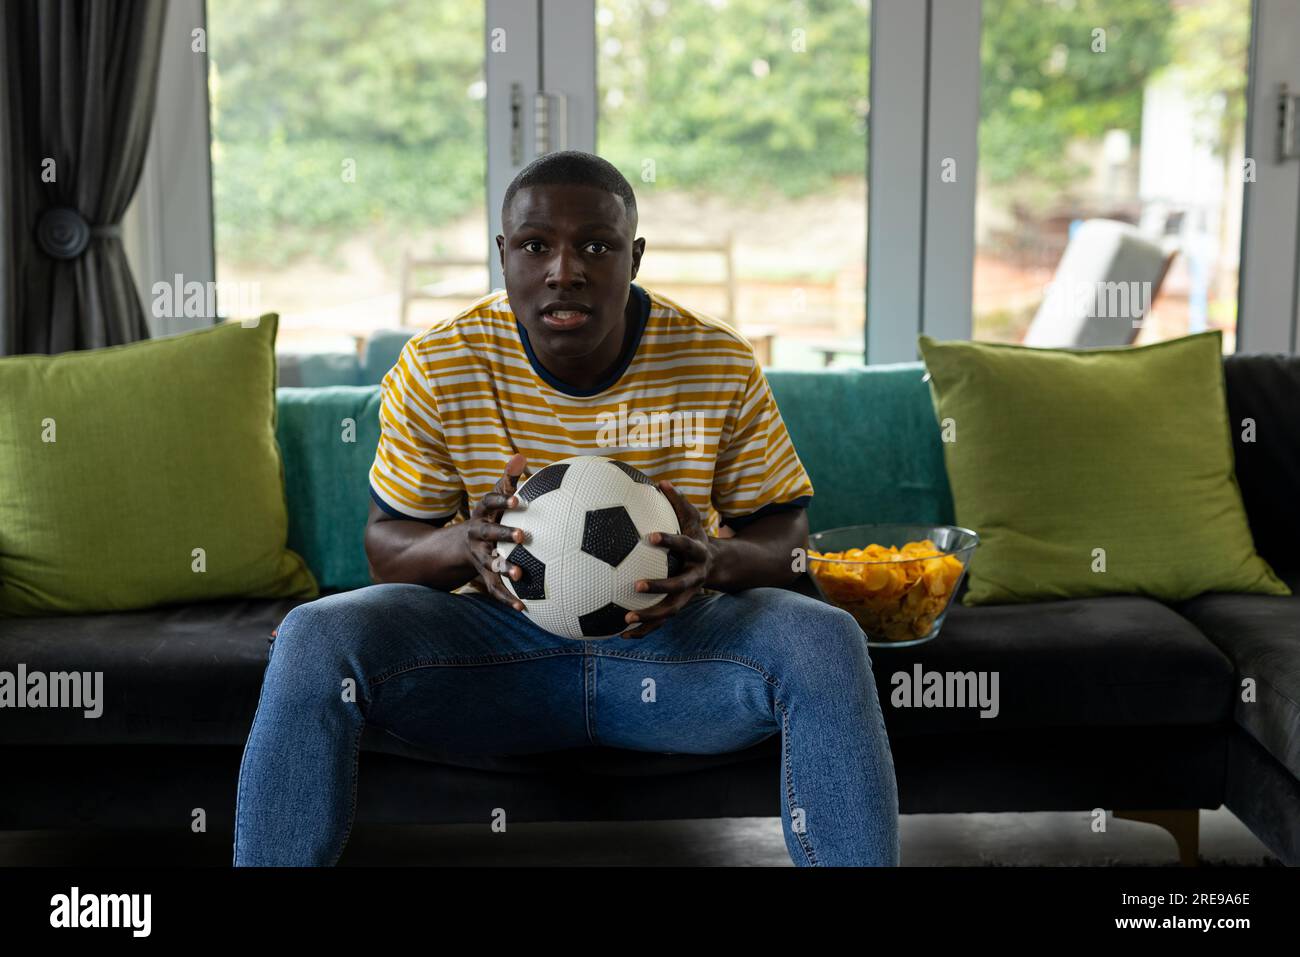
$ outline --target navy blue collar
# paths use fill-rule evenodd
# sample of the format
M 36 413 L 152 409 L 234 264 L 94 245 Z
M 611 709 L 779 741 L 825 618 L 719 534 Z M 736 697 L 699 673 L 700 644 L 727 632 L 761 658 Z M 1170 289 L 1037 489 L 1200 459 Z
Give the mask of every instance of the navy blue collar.
M 527 331 L 516 315 L 515 321 L 525 353 L 533 369 L 542 380 L 561 393 L 576 397 L 592 397 L 613 386 L 622 376 L 635 356 L 648 321 L 650 312 L 650 298 L 644 289 L 632 282 L 631 290 L 640 303 L 636 327 L 628 345 L 624 350 L 610 375 L 591 389 L 580 390 L 559 379 L 546 370 L 534 353 Z

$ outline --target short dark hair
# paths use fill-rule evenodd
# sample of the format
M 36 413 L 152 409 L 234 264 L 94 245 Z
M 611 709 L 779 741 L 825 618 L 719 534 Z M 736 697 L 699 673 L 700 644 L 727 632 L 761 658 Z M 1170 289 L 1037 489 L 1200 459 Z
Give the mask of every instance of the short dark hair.
M 583 185 L 603 189 L 619 197 L 623 202 L 629 221 L 635 223 L 638 216 L 635 196 L 629 183 L 616 167 L 604 159 L 594 154 L 576 150 L 550 152 L 533 160 L 518 173 L 505 192 L 502 207 L 503 221 L 516 192 L 522 188 L 546 185 Z

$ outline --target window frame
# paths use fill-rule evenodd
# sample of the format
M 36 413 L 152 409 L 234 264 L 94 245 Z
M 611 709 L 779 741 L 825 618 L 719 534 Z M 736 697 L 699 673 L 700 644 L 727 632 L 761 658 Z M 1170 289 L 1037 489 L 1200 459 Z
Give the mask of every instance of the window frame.
M 919 333 L 945 339 L 970 339 L 975 241 L 982 0 L 872 0 L 869 156 L 864 156 L 868 180 L 865 361 L 872 364 L 915 361 Z M 124 238 L 154 335 L 180 331 L 181 321 L 152 317 L 150 289 L 155 281 L 216 280 L 206 53 L 191 52 L 191 30 L 207 27 L 205 0 L 171 0 L 165 29 L 157 110 L 141 182 L 124 222 Z M 1245 155 L 1256 160 L 1256 181 L 1244 185 L 1237 351 L 1296 353 L 1300 340 L 1300 161 L 1276 159 L 1278 84 L 1300 91 L 1300 60 L 1287 54 L 1300 46 L 1300 10 L 1294 0 L 1252 0 Z M 540 92 L 565 95 L 567 148 L 595 151 L 597 125 L 595 0 L 485 1 L 484 51 L 487 84 L 488 256 L 492 288 L 504 287 L 494 236 L 501 231 L 498 198 L 515 174 L 534 157 L 534 96 Z M 512 156 L 512 84 L 519 84 L 522 155 Z M 507 50 L 492 50 L 492 29 L 506 29 Z M 943 160 L 956 161 L 956 181 L 941 180 Z

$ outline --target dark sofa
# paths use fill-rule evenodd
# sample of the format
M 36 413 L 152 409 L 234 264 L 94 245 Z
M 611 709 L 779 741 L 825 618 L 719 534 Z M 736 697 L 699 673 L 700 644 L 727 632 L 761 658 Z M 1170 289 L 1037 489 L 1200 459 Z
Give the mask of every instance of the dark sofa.
M 872 656 L 897 768 L 902 813 L 1103 809 L 1153 819 L 1176 834 L 1185 860 L 1194 860 L 1197 809 L 1227 806 L 1285 863 L 1300 864 L 1300 561 L 1291 547 L 1300 539 L 1300 359 L 1260 356 L 1224 360 L 1232 422 L 1255 418 L 1257 441 L 1246 443 L 1234 427 L 1238 476 L 1259 550 L 1298 595 L 1285 597 L 1209 593 L 1173 607 L 1132 595 L 970 609 L 955 602 L 939 639 L 914 648 L 873 650 Z M 193 809 L 206 809 L 209 830 L 232 829 L 237 772 L 258 695 L 271 632 L 296 601 L 232 600 L 115 614 L 0 621 L 0 669 L 104 671 L 104 712 L 97 720 L 63 710 L 16 710 L 0 714 L 0 753 L 10 773 L 0 795 L 0 828 L 188 827 Z M 493 807 L 509 806 L 515 821 L 660 819 L 780 815 L 780 737 L 726 756 L 645 753 L 595 747 L 544 755 L 450 760 L 368 728 L 362 746 L 356 824 L 484 822 Z M 953 522 L 937 427 L 919 363 L 854 370 L 769 374 L 784 416 L 817 491 L 809 517 L 814 530 L 865 521 Z M 279 428 L 291 517 L 290 540 L 329 591 L 365 584 L 361 537 L 366 507 L 365 474 L 377 440 L 377 385 L 279 390 Z M 926 671 L 998 671 L 1001 713 L 983 720 L 976 709 L 901 709 L 891 706 L 891 675 L 920 665 Z M 302 439 L 314 428 L 335 428 L 341 415 L 356 418 L 359 440 L 347 450 Z M 1242 701 L 1244 678 L 1255 679 L 1256 700 Z

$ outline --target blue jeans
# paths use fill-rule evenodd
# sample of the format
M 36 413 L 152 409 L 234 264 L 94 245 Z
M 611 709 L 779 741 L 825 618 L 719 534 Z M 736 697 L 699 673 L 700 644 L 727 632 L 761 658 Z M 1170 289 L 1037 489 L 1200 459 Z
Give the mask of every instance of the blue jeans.
M 447 753 L 493 755 L 525 754 L 596 745 L 643 751 L 714 754 L 742 750 L 780 732 L 783 745 L 779 785 L 785 842 L 795 865 L 897 865 L 899 857 L 897 792 L 893 762 L 863 633 L 849 613 L 798 593 L 770 587 L 698 596 L 646 638 L 584 641 L 556 637 L 489 596 L 445 593 L 418 585 L 389 583 L 336 594 L 296 607 L 285 617 L 270 651 L 257 711 L 242 759 L 238 784 L 234 865 L 336 865 L 350 834 L 355 809 L 358 757 L 363 728 L 375 725 L 408 742 Z

